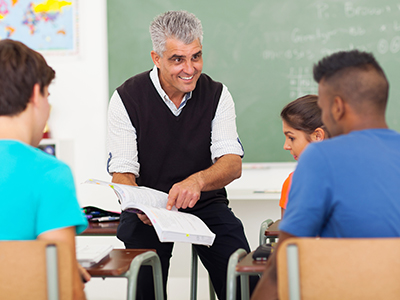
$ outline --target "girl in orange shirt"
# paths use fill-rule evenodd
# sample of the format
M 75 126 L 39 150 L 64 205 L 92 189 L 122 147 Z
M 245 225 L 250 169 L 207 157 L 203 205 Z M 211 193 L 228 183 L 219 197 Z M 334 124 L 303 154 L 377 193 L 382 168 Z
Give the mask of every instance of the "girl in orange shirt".
M 315 95 L 306 95 L 291 102 L 284 107 L 281 113 L 283 132 L 286 138 L 283 148 L 291 153 L 296 161 L 309 143 L 317 141 L 321 141 L 328 137 L 328 134 L 325 129 L 321 120 L 321 111 L 317 104 L 318 97 Z M 286 209 L 293 171 L 284 182 L 281 193 L 281 198 L 279 204 L 281 208 L 281 217 L 283 217 L 285 209 Z

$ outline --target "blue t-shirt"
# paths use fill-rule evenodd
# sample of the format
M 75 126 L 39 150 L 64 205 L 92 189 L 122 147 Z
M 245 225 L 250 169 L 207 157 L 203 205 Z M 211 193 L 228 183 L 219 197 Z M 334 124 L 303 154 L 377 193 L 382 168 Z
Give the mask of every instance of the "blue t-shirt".
M 21 142 L 12 140 L 0 140 L 1 169 L 0 167 L 0 201 L 1 221 L 0 240 L 33 240 L 46 231 L 68 227 L 76 225 L 76 232 L 80 234 L 87 226 L 87 222 L 78 203 L 72 174 L 68 166 L 50 155 L 36 148 L 27 145 Z
M 281 230 L 296 236 L 309 237 L 315 236 L 328 237 L 400 237 L 400 134 L 392 130 L 386 129 L 371 129 L 369 130 L 356 131 L 318 143 L 310 144 L 302 154 L 293 176 L 287 209 L 280 225 Z

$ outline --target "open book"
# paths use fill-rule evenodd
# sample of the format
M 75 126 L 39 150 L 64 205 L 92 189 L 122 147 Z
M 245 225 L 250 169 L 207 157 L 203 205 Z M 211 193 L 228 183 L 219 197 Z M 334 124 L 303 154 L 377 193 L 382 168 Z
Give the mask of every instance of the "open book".
M 201 219 L 194 215 L 187 213 L 179 212 L 175 206 L 170 210 L 165 209 L 168 199 L 168 194 L 157 190 L 141 186 L 132 186 L 128 185 L 111 183 L 93 179 L 89 179 L 85 183 L 109 186 L 114 190 L 120 202 L 122 211 L 128 211 L 135 212 L 139 210 L 145 213 L 150 220 L 155 229 L 159 239 L 162 242 L 184 242 L 212 246 L 215 236 Z

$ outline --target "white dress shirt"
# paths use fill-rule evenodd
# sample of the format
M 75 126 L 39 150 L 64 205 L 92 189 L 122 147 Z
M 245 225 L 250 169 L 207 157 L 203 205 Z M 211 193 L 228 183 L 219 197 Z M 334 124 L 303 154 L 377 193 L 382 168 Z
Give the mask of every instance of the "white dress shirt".
M 112 96 L 109 104 L 108 113 L 108 124 L 107 147 L 108 156 L 107 169 L 110 174 L 115 172 L 122 173 L 133 173 L 137 178 L 140 173 L 140 165 L 138 161 L 137 140 L 136 130 L 132 124 L 125 107 L 117 91 L 115 91 Z M 243 156 L 244 152 L 237 133 L 235 121 L 236 117 L 233 99 L 226 86 L 224 84 L 215 115 L 211 125 L 211 159 L 215 162 L 217 158 L 227 154 L 234 154 Z M 151 80 L 157 91 L 167 106 L 175 116 L 179 116 L 186 104 L 191 98 L 192 92 L 186 94 L 178 108 L 174 104 L 162 88 L 159 80 L 157 67 L 155 65 L 150 74 Z

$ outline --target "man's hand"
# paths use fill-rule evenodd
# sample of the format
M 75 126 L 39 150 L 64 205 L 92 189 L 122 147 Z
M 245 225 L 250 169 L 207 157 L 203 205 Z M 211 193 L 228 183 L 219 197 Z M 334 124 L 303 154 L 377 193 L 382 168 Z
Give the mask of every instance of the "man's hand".
M 202 181 L 199 173 L 197 173 L 184 180 L 173 185 L 169 192 L 167 206 L 168 211 L 175 205 L 178 209 L 181 208 L 185 209 L 188 207 L 192 208 L 197 202 L 200 198 L 202 184 L 201 183 Z
M 196 204 L 200 197 L 202 191 L 209 191 L 219 189 L 225 186 L 235 179 L 240 177 L 241 173 L 242 164 L 240 155 L 228 154 L 217 159 L 217 161 L 209 168 L 193 174 L 184 180 L 173 185 L 169 192 L 167 205 L 167 209 L 171 209 L 174 205 L 178 208 L 192 208 Z
M 151 226 L 152 226 L 152 224 L 148 217 L 143 213 L 137 213 L 138 218 L 145 224 Z

